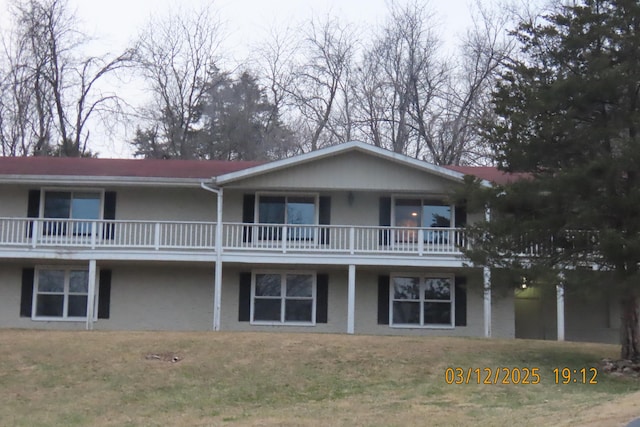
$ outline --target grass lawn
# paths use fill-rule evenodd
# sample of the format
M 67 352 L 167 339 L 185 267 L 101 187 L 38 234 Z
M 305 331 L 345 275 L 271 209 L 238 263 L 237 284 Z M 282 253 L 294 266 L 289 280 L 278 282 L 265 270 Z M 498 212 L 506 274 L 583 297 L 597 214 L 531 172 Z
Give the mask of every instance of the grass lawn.
M 603 357 L 617 358 L 618 346 L 514 340 L 356 336 L 313 334 L 118 332 L 65 332 L 0 330 L 2 357 L 0 364 L 0 426 L 208 426 L 227 425 L 330 426 L 547 425 L 622 425 L 640 415 L 640 381 L 597 374 L 597 384 L 572 383 L 556 384 L 553 368 L 594 368 Z M 540 384 L 477 384 L 476 371 L 472 371 L 468 384 L 447 384 L 445 372 L 448 367 L 462 367 L 465 373 L 474 368 L 539 368 Z

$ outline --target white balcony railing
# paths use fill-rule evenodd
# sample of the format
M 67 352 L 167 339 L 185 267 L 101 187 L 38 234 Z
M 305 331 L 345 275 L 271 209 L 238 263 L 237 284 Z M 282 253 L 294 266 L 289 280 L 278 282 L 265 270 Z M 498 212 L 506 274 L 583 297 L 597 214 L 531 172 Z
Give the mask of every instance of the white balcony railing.
M 285 253 L 290 252 L 317 252 L 359 254 L 389 253 L 423 255 L 428 254 L 461 254 L 460 248 L 467 245 L 463 229 L 445 228 L 416 228 L 365 226 L 309 225 L 286 225 L 225 223 L 223 229 L 223 248 L 233 250 L 278 251 Z
M 460 255 L 462 248 L 468 245 L 464 229 L 442 228 L 414 228 L 367 226 L 258 224 L 224 223 L 222 233 L 222 247 L 225 252 L 325 253 L 350 255 L 387 254 L 414 256 L 451 254 Z M 208 222 L 89 220 L 16 218 L 0 218 L 0 249 L 12 247 L 50 249 L 54 248 L 74 249 L 190 250 L 215 251 L 216 223 Z
M 0 218 L 0 246 L 26 246 L 34 248 L 48 248 L 52 247 L 101 249 L 105 248 L 120 249 L 215 249 L 215 223 L 204 222 L 134 221 L 92 220 Z

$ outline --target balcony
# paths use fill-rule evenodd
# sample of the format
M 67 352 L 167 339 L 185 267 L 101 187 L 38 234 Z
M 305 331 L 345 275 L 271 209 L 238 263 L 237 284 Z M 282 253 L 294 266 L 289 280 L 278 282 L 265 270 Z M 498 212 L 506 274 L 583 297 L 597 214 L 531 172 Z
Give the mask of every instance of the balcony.
M 0 257 L 30 257 L 47 253 L 82 254 L 89 258 L 93 256 L 119 259 L 118 254 L 128 253 L 127 259 L 170 259 L 173 254 L 179 259 L 214 260 L 216 247 L 216 222 L 89 220 L 14 218 L 0 218 Z M 464 229 L 444 228 L 416 228 L 336 225 L 285 225 L 263 224 L 223 223 L 222 236 L 222 253 L 240 256 L 250 256 L 256 261 L 256 257 L 291 255 L 318 257 L 325 255 L 344 257 L 354 257 L 391 256 L 417 259 L 438 256 L 458 257 L 462 255 L 460 248 L 467 246 Z M 201 258 L 188 258 L 197 253 Z

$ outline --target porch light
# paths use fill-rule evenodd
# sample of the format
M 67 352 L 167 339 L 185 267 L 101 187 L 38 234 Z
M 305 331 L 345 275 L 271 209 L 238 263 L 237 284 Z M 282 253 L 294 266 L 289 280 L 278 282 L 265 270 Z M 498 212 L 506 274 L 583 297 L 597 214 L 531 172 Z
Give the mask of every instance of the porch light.
M 412 212 L 411 215 L 413 217 L 417 217 L 418 215 L 418 213 L 416 212 Z

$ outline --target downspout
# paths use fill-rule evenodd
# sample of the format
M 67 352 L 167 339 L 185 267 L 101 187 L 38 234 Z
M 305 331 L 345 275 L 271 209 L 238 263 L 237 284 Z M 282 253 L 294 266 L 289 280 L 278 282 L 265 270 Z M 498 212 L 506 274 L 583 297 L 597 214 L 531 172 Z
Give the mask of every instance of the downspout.
M 216 221 L 215 248 L 216 256 L 214 278 L 214 296 L 213 319 L 213 331 L 220 331 L 221 321 L 221 305 L 222 259 L 222 228 L 223 188 L 216 188 L 207 186 L 204 182 L 201 182 L 201 186 L 204 190 L 212 192 L 217 195 L 217 216 Z

